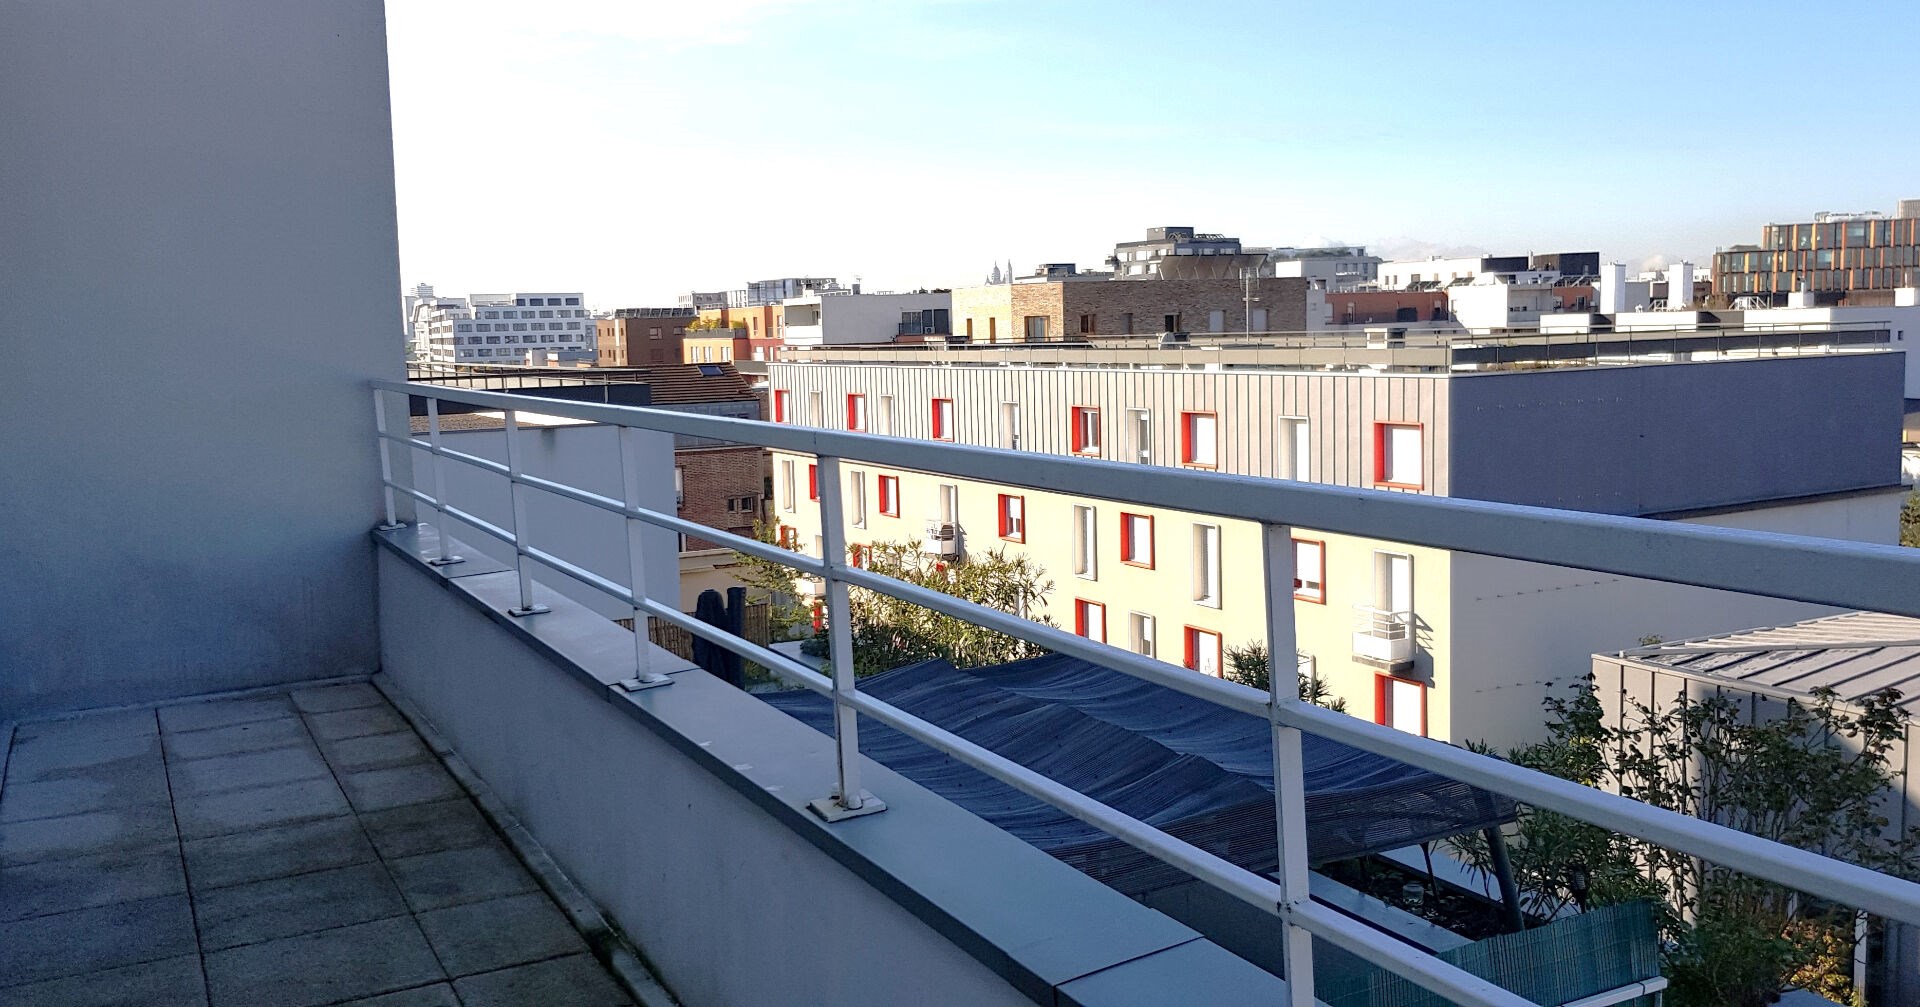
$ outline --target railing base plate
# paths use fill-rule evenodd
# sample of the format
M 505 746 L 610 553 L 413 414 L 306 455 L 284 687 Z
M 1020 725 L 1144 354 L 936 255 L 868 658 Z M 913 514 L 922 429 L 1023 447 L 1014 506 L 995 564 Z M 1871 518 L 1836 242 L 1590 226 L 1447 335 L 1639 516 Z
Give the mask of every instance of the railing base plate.
M 551 612 L 550 606 L 536 603 L 530 606 L 522 607 L 516 607 L 508 609 L 508 614 L 515 617 L 523 617 L 532 615 L 543 614 Z
M 376 530 L 384 532 L 390 532 L 399 530 L 408 526 L 405 522 L 396 522 L 394 523 L 383 523 L 376 526 Z
M 615 682 L 614 686 L 625 692 L 630 693 L 673 684 L 670 676 L 655 673 Z
M 456 564 L 464 562 L 464 557 L 456 555 L 432 558 L 427 561 L 430 566 L 444 566 Z
M 862 806 L 854 810 L 844 807 L 837 796 L 817 799 L 809 802 L 808 808 L 825 821 L 831 823 L 877 813 L 886 809 L 885 803 L 863 789 L 861 793 Z

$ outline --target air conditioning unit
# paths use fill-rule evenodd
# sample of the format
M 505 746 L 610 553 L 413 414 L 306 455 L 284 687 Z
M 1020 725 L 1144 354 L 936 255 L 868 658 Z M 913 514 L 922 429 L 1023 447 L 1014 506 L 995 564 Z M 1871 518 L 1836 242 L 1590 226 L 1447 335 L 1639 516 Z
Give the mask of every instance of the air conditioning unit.
M 957 528 L 954 523 L 930 518 L 926 523 L 922 543 L 922 553 L 943 556 L 958 556 L 958 537 Z

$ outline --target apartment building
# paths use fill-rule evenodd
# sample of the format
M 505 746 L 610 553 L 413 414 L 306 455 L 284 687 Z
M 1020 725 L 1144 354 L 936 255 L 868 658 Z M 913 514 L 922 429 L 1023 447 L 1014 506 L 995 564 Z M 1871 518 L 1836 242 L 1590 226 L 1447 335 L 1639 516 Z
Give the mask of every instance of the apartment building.
M 784 344 L 794 346 L 887 343 L 902 337 L 919 337 L 950 334 L 951 295 L 950 291 L 873 294 L 810 294 L 787 299 L 779 305 Z
M 1564 278 L 1592 277 L 1600 273 L 1598 252 L 1560 252 L 1502 256 L 1479 255 L 1459 257 L 1433 257 L 1425 259 L 1381 261 L 1376 270 L 1378 286 L 1383 289 L 1402 290 L 1437 289 L 1459 281 L 1470 281 L 1481 275 L 1492 274 L 1510 276 L 1509 282 L 1534 283 L 1544 282 L 1551 283 Z
M 1340 291 L 1373 284 L 1378 278 L 1378 269 L 1383 260 L 1378 256 L 1369 254 L 1364 246 L 1320 246 L 1306 248 L 1286 247 L 1265 249 L 1267 274 L 1282 277 L 1299 277 L 1313 282 L 1315 286 L 1330 291 Z
M 595 319 L 596 365 L 626 367 L 682 363 L 682 344 L 688 325 L 698 316 L 694 308 L 670 307 L 658 308 L 642 307 L 616 309 L 612 317 Z
M 799 354 L 768 366 L 773 420 L 1011 450 L 1352 486 L 1891 543 L 1901 498 L 1898 449 L 1903 361 L 1887 352 L 1693 363 L 1461 372 L 1299 369 L 1262 350 L 1175 351 L 1001 346 L 968 351 Z M 1358 714 L 1407 730 L 1453 740 L 1523 741 L 1539 725 L 1546 684 L 1584 674 L 1591 653 L 1623 637 L 1696 635 L 1815 613 L 1806 606 L 1296 529 L 1294 598 L 1302 661 Z M 1055 584 L 1045 614 L 1065 628 L 1205 673 L 1219 674 L 1229 648 L 1263 639 L 1267 607 L 1256 526 L 1063 494 L 1016 490 L 846 462 L 844 497 L 850 542 L 922 540 L 924 548 L 955 559 L 999 548 L 1031 554 Z M 794 544 L 818 551 L 817 468 L 809 456 L 775 452 L 773 512 Z
M 960 288 L 952 292 L 953 335 L 961 341 L 983 343 L 1082 341 L 1097 336 L 1153 336 L 1165 332 L 1235 332 L 1300 331 L 1307 328 L 1309 281 L 1296 277 L 1175 279 L 1161 278 L 1144 282 L 1062 278 Z
M 507 294 L 474 294 L 464 298 L 425 297 L 414 307 L 416 340 L 424 352 L 423 359 L 436 363 L 497 363 L 506 364 L 592 362 L 596 357 L 594 324 L 583 304 L 583 294 L 579 292 L 519 292 Z
M 1713 268 L 1713 294 L 1727 302 L 1749 297 L 1768 305 L 1784 305 L 1793 292 L 1808 292 L 1820 304 L 1887 304 L 1893 291 L 1920 285 L 1920 200 L 1901 200 L 1892 218 L 1880 212 L 1820 213 L 1811 222 L 1765 225 L 1758 245 L 1739 244 L 1715 254 Z

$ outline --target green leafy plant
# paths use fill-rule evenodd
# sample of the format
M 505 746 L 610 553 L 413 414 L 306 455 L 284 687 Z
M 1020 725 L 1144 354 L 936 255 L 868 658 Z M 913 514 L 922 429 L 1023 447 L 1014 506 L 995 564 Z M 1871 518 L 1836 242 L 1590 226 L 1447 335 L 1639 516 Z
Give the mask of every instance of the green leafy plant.
M 1920 491 L 1914 491 L 1904 502 L 1900 516 L 1900 545 L 1908 547 L 1920 547 Z
M 1227 648 L 1224 676 L 1227 680 L 1264 691 L 1270 690 L 1270 664 L 1266 644 L 1255 641 L 1240 646 Z M 1340 712 L 1346 712 L 1346 699 L 1334 695 L 1317 676 L 1299 678 L 1299 696 L 1302 701 Z

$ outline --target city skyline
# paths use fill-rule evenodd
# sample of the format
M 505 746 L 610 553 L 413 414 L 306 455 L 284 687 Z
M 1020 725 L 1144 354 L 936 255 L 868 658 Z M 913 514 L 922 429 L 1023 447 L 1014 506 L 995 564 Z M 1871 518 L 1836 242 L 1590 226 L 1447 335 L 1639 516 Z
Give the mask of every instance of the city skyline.
M 1076 5 L 1041 9 L 972 0 L 892 4 L 740 0 L 641 12 L 588 0 L 543 4 L 536 24 L 505 3 L 395 3 L 388 10 L 403 281 L 449 292 L 551 286 L 585 290 L 594 306 L 669 303 L 679 291 L 735 287 L 760 276 L 831 275 L 878 290 L 977 284 L 995 262 L 1073 261 L 1096 269 L 1113 244 L 1160 224 L 1186 224 L 1264 245 L 1359 243 L 1386 257 L 1589 249 L 1634 268 L 1687 257 L 1704 271 L 1715 248 L 1755 240 L 1763 223 L 1809 219 L 1817 210 L 1890 210 L 1898 198 L 1920 194 L 1891 166 L 1912 161 L 1917 141 L 1889 128 L 1874 133 L 1877 156 L 1834 164 L 1827 144 L 1793 142 L 1794 132 L 1862 132 L 1882 121 L 1871 102 L 1833 102 L 1814 89 L 1779 85 L 1778 5 L 1676 10 L 1629 5 L 1604 23 L 1466 9 L 1437 20 L 1415 7 L 1359 25 L 1327 10 L 1216 2 L 1182 10 Z M 1895 36 L 1920 13 L 1823 14 L 1834 37 Z M 1849 68 L 1850 92 L 1892 92 L 1898 68 L 1862 60 Z

